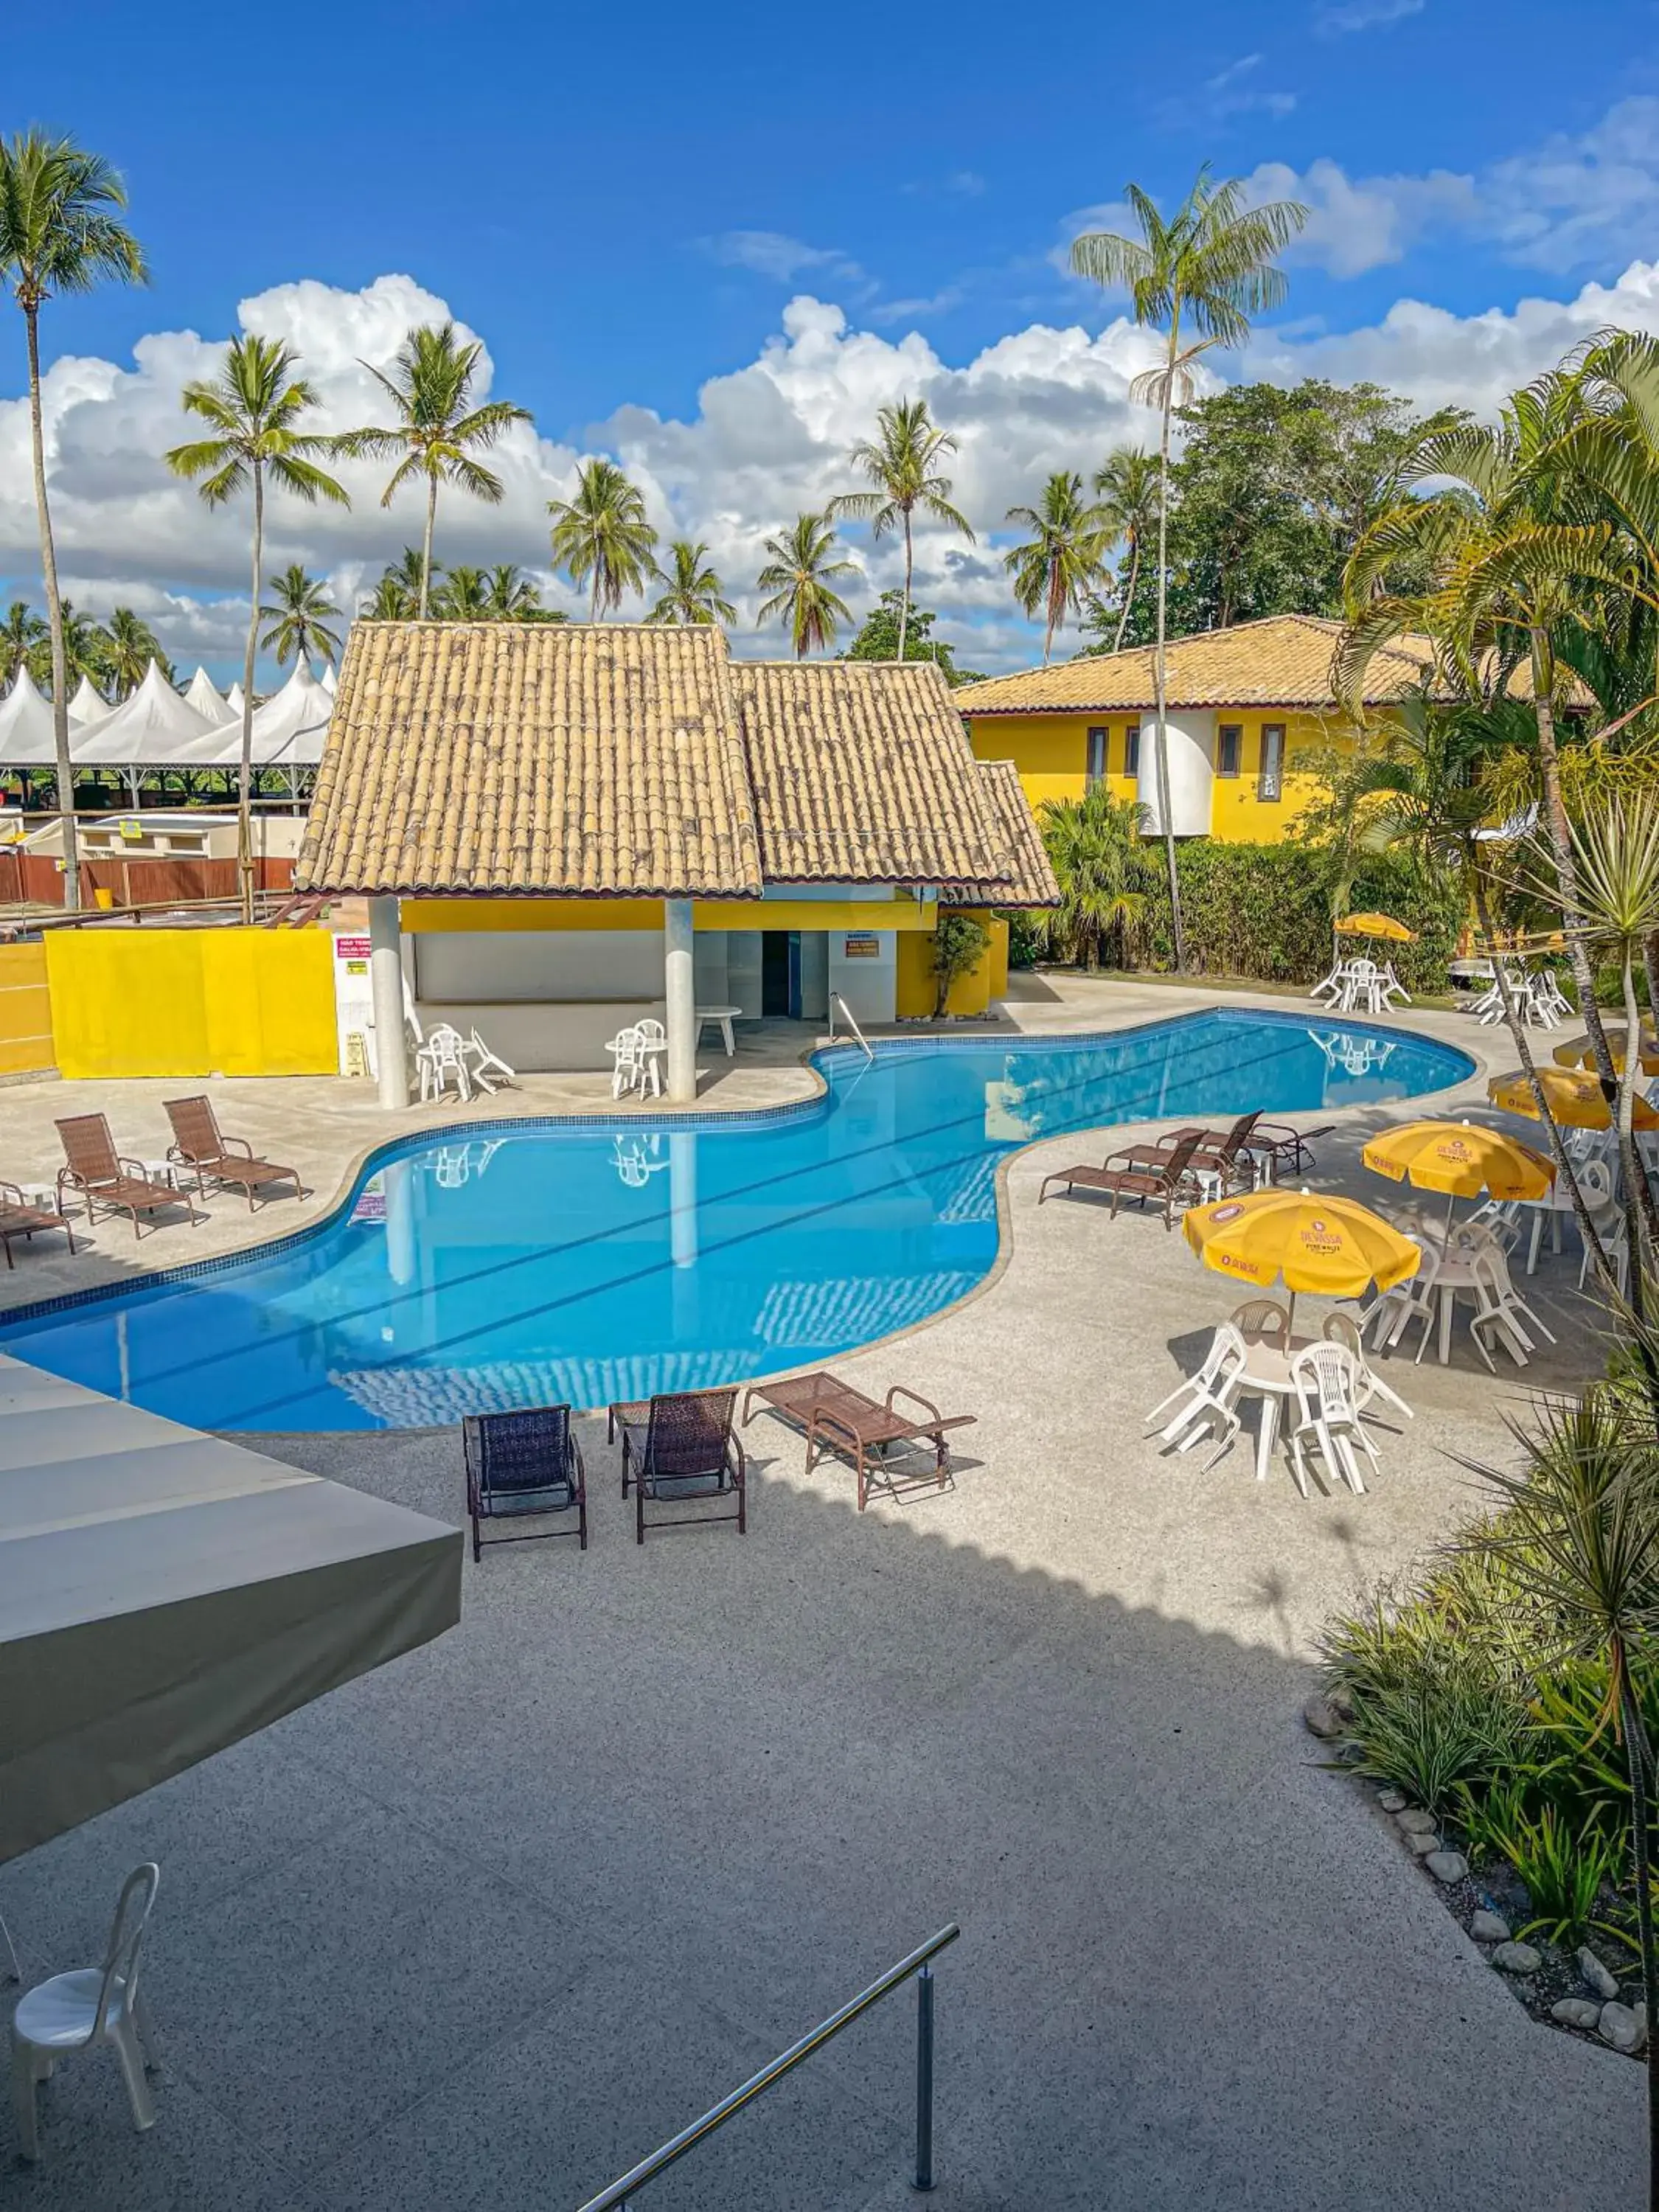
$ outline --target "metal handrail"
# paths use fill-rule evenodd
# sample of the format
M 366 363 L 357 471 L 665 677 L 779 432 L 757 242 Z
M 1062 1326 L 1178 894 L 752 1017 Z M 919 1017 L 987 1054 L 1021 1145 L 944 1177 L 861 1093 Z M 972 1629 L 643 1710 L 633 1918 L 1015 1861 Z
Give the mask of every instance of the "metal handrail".
M 585 2202 L 578 2212 L 625 2212 L 629 2193 L 642 2188 L 870 2008 L 915 1974 L 917 1983 L 916 2153 L 914 2186 L 923 2192 L 933 2188 L 933 1978 L 930 1962 L 960 1936 L 960 1927 L 953 1922 L 889 1970 L 876 1982 L 601 2192 Z
M 868 1060 L 873 1060 L 873 1051 L 842 995 L 837 991 L 830 994 L 830 1041 L 835 1042 L 835 1007 L 839 1006 L 845 1021 Z

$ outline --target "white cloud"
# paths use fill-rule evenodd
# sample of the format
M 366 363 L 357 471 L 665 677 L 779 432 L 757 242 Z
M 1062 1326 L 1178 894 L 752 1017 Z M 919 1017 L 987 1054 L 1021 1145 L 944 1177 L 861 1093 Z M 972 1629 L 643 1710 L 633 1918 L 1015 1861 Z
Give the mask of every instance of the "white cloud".
M 1389 26 L 1422 12 L 1426 0 L 1333 0 L 1333 3 L 1316 7 L 1314 16 L 1315 29 L 1321 36 L 1340 36 Z
M 1257 76 L 1264 58 L 1261 52 L 1250 52 L 1234 60 L 1179 96 L 1160 101 L 1157 114 L 1166 127 L 1178 127 L 1195 122 L 1222 122 L 1237 116 L 1260 112 L 1279 120 L 1296 109 L 1297 95 L 1291 91 L 1263 86 Z
M 818 271 L 844 281 L 862 281 L 864 273 L 856 262 L 837 249 L 817 248 L 787 234 L 764 229 L 739 229 L 725 232 L 704 241 L 705 249 L 724 265 L 742 267 L 785 284 L 800 276 Z

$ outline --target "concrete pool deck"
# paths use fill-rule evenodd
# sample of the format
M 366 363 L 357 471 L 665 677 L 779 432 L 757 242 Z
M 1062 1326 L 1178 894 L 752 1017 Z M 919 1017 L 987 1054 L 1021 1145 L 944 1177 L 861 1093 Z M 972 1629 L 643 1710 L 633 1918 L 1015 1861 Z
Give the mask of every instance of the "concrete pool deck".
M 964 1929 L 939 1972 L 938 2197 L 960 2212 L 1453 2205 L 1475 2212 L 1634 2201 L 1643 2160 L 1641 2069 L 1531 2022 L 1461 1934 L 1362 1786 L 1326 1769 L 1299 1719 L 1317 1624 L 1364 1583 L 1402 1569 L 1471 1509 L 1469 1480 L 1446 1454 L 1494 1455 L 1528 1381 L 1571 1381 L 1598 1357 L 1572 1258 L 1547 1260 L 1532 1289 L 1562 1344 L 1526 1375 L 1427 1361 L 1389 1370 L 1419 1418 L 1382 1440 L 1382 1474 L 1367 1496 L 1297 1497 L 1282 1461 L 1257 1485 L 1246 1443 L 1210 1471 L 1143 1443 L 1140 1423 L 1240 1296 L 1156 1222 L 1036 1194 L 1044 1170 L 1101 1148 L 1072 1135 L 1019 1155 L 1009 1170 L 1009 1261 L 981 1296 L 837 1367 L 875 1391 L 900 1381 L 978 1416 L 953 1481 L 852 1510 L 852 1479 L 763 1416 L 744 1433 L 756 1462 L 750 1534 L 676 1531 L 635 1547 L 599 1421 L 585 1422 L 593 1543 L 507 1547 L 469 1569 L 457 1631 L 0 1873 L 0 1903 L 31 1976 L 96 1956 L 121 1874 L 147 1855 L 164 1868 L 149 1972 L 167 2066 L 150 2136 L 131 2133 L 112 2064 L 73 2064 L 42 2096 L 44 2167 L 0 2169 L 0 2205 L 281 2208 L 574 2207 L 948 1919 Z M 903 2203 L 912 2058 L 909 2002 L 896 1997 L 643 2196 L 642 2207 L 884 2209 Z M 276 1456 L 455 1520 L 462 1487 L 454 1431 L 248 1439 Z M 1075 981 L 1060 996 L 1071 1027 L 1175 1011 L 1173 991 Z M 1358 1145 L 1401 1107 L 1350 1111 L 1310 1180 L 1364 1193 Z M 1402 1024 L 1480 1050 L 1491 1033 L 1413 1010 Z M 351 1158 L 371 1117 L 307 1136 Z M 184 1231 L 143 1240 L 143 1259 L 189 1256 Z

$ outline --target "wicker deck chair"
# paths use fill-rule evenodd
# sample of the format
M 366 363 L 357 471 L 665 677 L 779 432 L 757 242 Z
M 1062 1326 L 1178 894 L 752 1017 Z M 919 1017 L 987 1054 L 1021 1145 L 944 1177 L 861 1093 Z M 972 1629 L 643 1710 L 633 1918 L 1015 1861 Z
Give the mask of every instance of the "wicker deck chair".
M 1263 1161 L 1270 1176 L 1280 1172 L 1300 1173 L 1315 1165 L 1315 1157 L 1310 1147 L 1314 1140 L 1332 1133 L 1334 1125 L 1322 1125 L 1307 1132 L 1299 1131 L 1289 1125 L 1259 1122 L 1247 1146 L 1249 1152 Z
M 7 1269 L 15 1268 L 10 1241 L 18 1236 L 28 1241 L 33 1234 L 44 1231 L 61 1230 L 66 1236 L 71 1256 L 76 1250 L 70 1222 L 64 1212 L 27 1202 L 19 1185 L 0 1180 L 0 1246 L 3 1247 Z
M 580 1446 L 570 1427 L 570 1407 L 563 1405 L 465 1417 L 461 1425 L 474 1561 L 480 1560 L 483 1546 L 480 1521 L 576 1511 L 576 1529 L 540 1528 L 487 1540 L 493 1545 L 577 1534 L 581 1550 L 588 1546 L 585 1468 Z
M 1162 1137 L 1133 1144 L 1121 1156 L 1133 1165 L 1156 1169 L 1164 1164 L 1175 1146 L 1189 1136 L 1197 1138 L 1197 1146 L 1189 1158 L 1190 1172 L 1216 1177 L 1219 1195 L 1250 1187 L 1255 1177 L 1250 1149 L 1253 1134 L 1262 1116 L 1259 1109 L 1239 1116 L 1225 1132 L 1188 1124 Z
M 198 1191 L 204 1191 L 206 1179 L 244 1190 L 252 1212 L 257 1198 L 276 1184 L 291 1182 L 296 1200 L 306 1194 L 298 1170 L 256 1158 L 246 1140 L 222 1136 L 210 1097 L 202 1095 L 164 1102 L 175 1140 L 167 1152 L 168 1159 L 194 1174 Z
M 56 1121 L 67 1160 L 56 1178 L 61 1211 L 66 1191 L 76 1191 L 86 1203 L 89 1225 L 96 1218 L 96 1208 L 131 1217 L 137 1239 L 145 1217 L 180 1206 L 185 1208 L 192 1224 L 199 1218 L 189 1192 L 151 1179 L 142 1163 L 117 1154 L 106 1115 L 93 1113 Z
M 643 1545 L 647 1526 L 658 1528 L 735 1520 L 740 1534 L 746 1533 L 746 1460 L 733 1431 L 736 1388 L 657 1395 L 647 1404 L 617 1403 L 610 1408 L 611 1434 L 620 1431 L 622 1444 L 622 1493 L 625 1500 L 632 1486 L 636 1500 L 636 1541 Z M 737 1512 L 677 1516 L 646 1521 L 647 1498 L 660 1503 L 721 1495 L 735 1492 Z
M 869 1454 L 878 1471 L 885 1471 L 885 1455 L 896 1448 L 932 1444 L 937 1488 L 944 1489 L 951 1469 L 947 1432 L 975 1423 L 975 1414 L 943 1417 L 936 1406 L 901 1386 L 893 1387 L 880 1401 L 822 1370 L 774 1383 L 749 1386 L 741 1421 L 746 1426 L 760 1404 L 805 1431 L 807 1444 L 806 1465 L 809 1471 L 826 1449 L 853 1460 L 856 1474 L 858 1511 L 866 1510 L 869 1484 Z M 895 1403 L 904 1399 L 920 1413 L 906 1413 Z
M 1193 1195 L 1195 1188 L 1190 1170 L 1200 1133 L 1192 1130 L 1170 1146 L 1159 1167 L 1136 1166 L 1132 1153 L 1109 1154 L 1101 1167 L 1074 1165 L 1046 1176 L 1039 1190 L 1039 1205 L 1046 1199 L 1050 1184 L 1063 1184 L 1069 1194 L 1074 1187 L 1110 1194 L 1112 1218 L 1115 1218 L 1121 1200 L 1131 1197 L 1144 1206 L 1149 1200 L 1161 1207 L 1166 1229 L 1172 1227 L 1176 1208 Z

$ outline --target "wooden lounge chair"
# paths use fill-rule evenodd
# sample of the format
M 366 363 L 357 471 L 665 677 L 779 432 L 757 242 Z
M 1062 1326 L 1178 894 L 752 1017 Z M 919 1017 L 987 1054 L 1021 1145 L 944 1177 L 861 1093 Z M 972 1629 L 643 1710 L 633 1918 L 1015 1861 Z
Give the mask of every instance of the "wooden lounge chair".
M 868 1492 L 867 1453 L 879 1457 L 894 1446 L 930 1442 L 934 1448 L 937 1487 L 943 1489 L 951 1468 L 945 1433 L 975 1422 L 972 1413 L 943 1418 L 935 1405 L 899 1385 L 879 1401 L 822 1370 L 774 1383 L 750 1385 L 746 1395 L 741 1424 L 747 1426 L 759 1403 L 804 1429 L 807 1443 L 806 1464 L 809 1471 L 824 1449 L 840 1451 L 853 1461 L 856 1473 L 858 1511 L 865 1510 Z M 921 1409 L 921 1418 L 899 1411 L 895 1402 L 901 1398 Z
M 1154 1169 L 1163 1166 L 1173 1148 L 1188 1137 L 1196 1137 L 1198 1146 L 1190 1157 L 1189 1170 L 1196 1175 L 1215 1176 L 1219 1196 L 1250 1185 L 1255 1177 L 1250 1152 L 1252 1135 L 1261 1118 L 1260 1110 L 1243 1115 L 1224 1132 L 1188 1124 L 1157 1139 L 1130 1145 L 1121 1157 L 1134 1165 Z
M 130 1216 L 137 1239 L 144 1218 L 183 1206 L 192 1224 L 199 1218 L 188 1191 L 151 1179 L 142 1163 L 117 1154 L 106 1115 L 94 1113 L 60 1120 L 55 1123 L 64 1147 L 66 1163 L 56 1178 L 61 1209 L 66 1191 L 77 1191 L 86 1204 L 89 1225 L 96 1218 L 96 1208 Z
M 736 1521 L 739 1534 L 746 1533 L 746 1459 L 732 1431 L 737 1391 L 734 1388 L 657 1395 L 647 1402 L 617 1402 L 610 1407 L 609 1431 L 613 1439 L 620 1430 L 622 1446 L 622 1495 L 626 1499 L 631 1485 L 636 1499 L 636 1541 L 643 1545 L 647 1526 L 658 1528 Z M 672 1516 L 647 1522 L 645 1501 L 670 1502 L 735 1493 L 737 1513 Z
M 61 1230 L 66 1236 L 71 1256 L 76 1250 L 70 1222 L 64 1212 L 27 1201 L 19 1185 L 0 1180 L 0 1246 L 3 1246 L 7 1269 L 15 1268 L 10 1240 L 20 1236 L 27 1240 L 40 1231 Z
M 539 1528 L 488 1540 L 492 1545 L 578 1534 L 581 1550 L 588 1546 L 585 1468 L 580 1446 L 570 1426 L 570 1407 L 560 1406 L 463 1417 L 462 1437 L 474 1561 L 481 1559 L 481 1520 L 577 1512 L 576 1529 Z
M 1101 1166 L 1076 1165 L 1046 1176 L 1039 1192 L 1039 1205 L 1045 1200 L 1051 1184 L 1062 1183 L 1069 1193 L 1074 1187 L 1110 1194 L 1112 1216 L 1115 1219 L 1122 1200 L 1132 1197 L 1144 1206 L 1149 1200 L 1161 1206 L 1166 1229 L 1172 1227 L 1176 1207 L 1188 1201 L 1194 1189 L 1189 1169 L 1199 1145 L 1199 1132 L 1190 1132 L 1170 1146 L 1161 1166 L 1135 1165 L 1133 1153 L 1111 1153 Z
M 1288 1125 L 1258 1122 L 1247 1149 L 1267 1163 L 1270 1174 L 1302 1172 L 1315 1164 L 1315 1157 L 1310 1148 L 1313 1141 L 1331 1133 L 1335 1125 L 1322 1125 L 1310 1131 L 1300 1132 Z
M 222 1136 L 210 1097 L 202 1095 L 164 1102 L 175 1140 L 167 1153 L 169 1160 L 195 1174 L 198 1190 L 204 1192 L 206 1179 L 244 1190 L 252 1212 L 257 1198 L 276 1184 L 291 1182 L 296 1200 L 305 1194 L 298 1170 L 256 1158 L 246 1140 Z

